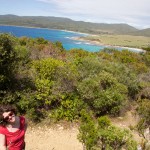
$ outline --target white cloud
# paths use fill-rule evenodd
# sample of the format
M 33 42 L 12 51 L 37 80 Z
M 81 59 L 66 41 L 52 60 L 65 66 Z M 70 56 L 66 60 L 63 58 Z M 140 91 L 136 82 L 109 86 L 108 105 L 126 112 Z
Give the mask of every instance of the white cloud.
M 57 13 L 61 15 L 59 16 L 72 17 L 72 19 L 90 21 L 90 20 L 94 22 L 104 22 L 102 21 L 108 22 L 125 23 L 134 24 L 138 26 L 138 24 L 143 24 L 144 21 L 146 24 L 146 26 L 150 25 L 150 12 L 149 14 L 150 6 L 150 1 L 148 0 L 143 0 L 139 1 L 135 0 L 36 0 L 38 1 L 48 3 L 54 6 L 57 12 Z M 148 20 L 144 20 L 145 16 Z

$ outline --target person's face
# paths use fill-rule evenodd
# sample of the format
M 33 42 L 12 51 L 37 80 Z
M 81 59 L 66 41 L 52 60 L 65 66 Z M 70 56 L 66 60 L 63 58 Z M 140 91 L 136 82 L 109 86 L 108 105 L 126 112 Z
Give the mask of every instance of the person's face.
M 10 112 L 5 112 L 3 113 L 3 117 L 4 121 L 9 122 L 7 123 L 11 123 L 15 122 L 15 114 L 13 112 L 9 111 Z

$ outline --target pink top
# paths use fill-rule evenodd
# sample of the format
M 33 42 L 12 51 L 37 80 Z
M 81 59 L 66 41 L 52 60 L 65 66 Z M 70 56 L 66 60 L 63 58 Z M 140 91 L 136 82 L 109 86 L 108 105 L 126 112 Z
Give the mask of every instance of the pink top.
M 25 118 L 21 116 L 19 117 L 20 119 L 20 125 L 19 129 L 15 132 L 12 132 L 8 131 L 8 129 L 6 127 L 0 126 L 0 134 L 4 134 L 6 139 L 6 144 L 9 150 L 22 150 L 22 149 L 24 145 L 25 128 Z

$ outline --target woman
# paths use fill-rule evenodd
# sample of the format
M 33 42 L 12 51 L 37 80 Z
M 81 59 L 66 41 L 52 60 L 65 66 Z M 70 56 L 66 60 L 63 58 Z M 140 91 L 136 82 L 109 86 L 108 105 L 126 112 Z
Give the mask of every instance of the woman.
M 25 133 L 27 128 L 27 124 L 25 118 L 22 116 L 16 116 L 16 110 L 13 106 L 9 105 L 1 105 L 0 108 L 0 150 L 7 150 L 5 149 L 12 150 L 24 150 L 25 146 L 24 137 L 25 139 Z

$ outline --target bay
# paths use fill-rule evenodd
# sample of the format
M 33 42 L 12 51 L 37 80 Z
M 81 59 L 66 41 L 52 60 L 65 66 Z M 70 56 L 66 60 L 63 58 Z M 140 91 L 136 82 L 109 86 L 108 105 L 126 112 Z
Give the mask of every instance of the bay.
M 21 37 L 23 36 L 30 37 L 34 38 L 41 37 L 47 40 L 54 42 L 58 41 L 62 42 L 63 46 L 66 50 L 75 49 L 73 48 L 79 49 L 83 49 L 92 52 L 96 52 L 110 46 L 99 45 L 93 44 L 89 42 L 76 40 L 73 38 L 79 37 L 83 37 L 89 35 L 87 34 L 81 33 L 69 31 L 59 30 L 43 28 L 34 28 L 28 27 L 14 26 L 0 25 L 0 33 L 9 33 L 17 37 Z M 121 46 L 115 49 L 122 50 Z
M 83 37 L 88 35 L 86 34 L 75 32 L 60 30 L 51 29 L 43 28 L 36 28 L 26 27 L 14 26 L 0 25 L 0 33 L 11 33 L 11 34 L 16 36 L 19 37 L 25 36 L 35 38 L 39 37 L 43 37 L 43 38 L 53 42 L 59 41 L 62 42 L 63 46 L 66 50 L 69 50 L 74 48 L 88 50 L 86 51 L 94 52 L 99 51 L 108 46 L 105 46 L 95 45 L 85 41 L 82 41 L 74 40 L 75 37 Z M 121 50 L 121 48 L 118 48 L 118 50 Z

